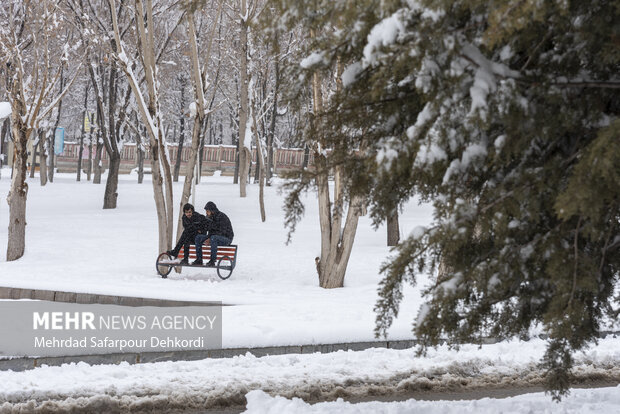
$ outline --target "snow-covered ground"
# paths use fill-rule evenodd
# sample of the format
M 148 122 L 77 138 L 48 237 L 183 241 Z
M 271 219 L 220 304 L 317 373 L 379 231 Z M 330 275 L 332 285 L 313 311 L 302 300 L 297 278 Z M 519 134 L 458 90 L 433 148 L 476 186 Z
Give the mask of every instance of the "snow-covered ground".
M 98 186 L 87 181 L 75 182 L 75 174 L 56 174 L 54 182 L 42 188 L 37 178 L 29 180 L 25 255 L 17 261 L 6 263 L 5 254 L 0 254 L 0 286 L 171 299 L 217 301 L 238 305 L 223 308 L 223 347 L 288 345 L 372 340 L 375 316 L 373 312 L 381 263 L 389 253 L 385 226 L 374 231 L 368 217 L 362 217 L 345 280 L 346 289 L 319 289 L 314 260 L 320 249 L 316 196 L 310 193 L 307 198 L 305 219 L 299 224 L 291 245 L 285 245 L 286 231 L 283 225 L 283 195 L 279 194 L 277 186 L 267 187 L 265 198 L 267 222 L 260 221 L 257 185 L 249 185 L 247 198 L 240 198 L 238 186 L 232 184 L 232 177 L 204 177 L 196 192 L 195 210 L 203 214 L 206 201 L 214 201 L 231 219 L 235 233 L 234 243 L 239 245 L 237 266 L 230 280 L 221 281 L 213 270 L 184 268 L 181 274 L 171 273 L 168 279 L 161 279 L 154 269 L 158 246 L 156 214 L 149 175 L 143 184 L 138 184 L 136 175 L 120 175 L 118 208 L 110 210 L 102 210 L 105 181 Z M 411 339 L 411 324 L 420 305 L 419 288 L 408 289 L 400 316 L 390 333 L 390 339 Z M 406 234 L 416 226 L 428 223 L 431 218 L 431 207 L 410 203 L 400 217 L 401 231 Z M 7 248 L 8 204 L 0 201 L 0 250 Z M 5 198 L 9 191 L 10 169 L 4 169 L 0 183 L 0 197 Z M 182 179 L 174 188 L 175 200 L 181 196 Z
M 90 366 L 84 363 L 69 364 L 58 367 L 43 367 L 23 372 L 0 372 L 0 402 L 0 412 L 26 412 L 44 407 L 50 410 L 68 411 L 79 408 L 87 412 L 145 411 L 158 412 L 177 409 L 201 409 L 227 405 L 245 406 L 244 396 L 249 393 L 247 410 L 252 413 L 346 412 L 350 413 L 405 412 L 420 408 L 425 412 L 470 412 L 480 405 L 484 412 L 492 412 L 492 404 L 487 401 L 460 403 L 416 402 L 394 403 L 392 408 L 376 403 L 351 406 L 343 402 L 310 406 L 298 400 L 275 399 L 253 391 L 259 390 L 285 398 L 299 397 L 311 402 L 319 400 L 424 391 L 438 392 L 457 389 L 483 390 L 493 386 L 515 387 L 539 385 L 543 374 L 536 366 L 545 349 L 545 342 L 538 338 L 527 342 L 513 341 L 479 347 L 465 344 L 458 352 L 444 346 L 431 350 L 423 357 L 416 357 L 414 350 L 370 349 L 358 352 L 346 351 L 324 354 L 281 355 L 257 358 L 249 354 L 233 358 L 131 365 L 126 364 Z M 620 411 L 620 388 L 578 391 L 561 406 L 555 405 L 548 396 L 533 395 L 531 401 L 524 397 L 506 400 L 495 412 L 584 412 L 611 413 Z M 620 340 L 612 337 L 601 340 L 597 347 L 577 354 L 575 373 L 582 380 L 620 379 Z M 585 411 L 571 410 L 578 404 L 587 406 Z
M 173 299 L 221 301 L 237 306 L 223 307 L 224 347 L 286 345 L 373 340 L 374 312 L 380 264 L 389 254 L 384 226 L 374 231 L 367 217 L 362 217 L 343 289 L 325 290 L 318 288 L 313 259 L 319 251 L 319 239 L 316 197 L 309 193 L 306 204 L 307 212 L 289 246 L 285 246 L 286 231 L 283 227 L 282 197 L 274 186 L 266 189 L 267 223 L 260 222 L 256 185 L 248 188 L 248 198 L 240 199 L 231 177 L 206 177 L 197 189 L 196 206 L 200 213 L 206 201 L 214 201 L 232 220 L 239 251 L 237 266 L 231 279 L 221 282 L 213 270 L 184 269 L 182 274 L 171 273 L 169 279 L 161 279 L 153 268 L 157 252 L 157 227 L 150 181 L 138 186 L 135 175 L 121 176 L 117 210 L 101 210 L 104 184 L 76 183 L 74 175 L 57 174 L 54 183 L 40 188 L 37 178 L 29 182 L 26 253 L 19 261 L 7 262 L 0 258 L 0 286 Z M 577 390 L 559 406 L 539 393 L 502 400 L 482 400 L 471 402 L 426 402 L 413 400 L 395 403 L 350 403 L 339 401 L 310 405 L 319 400 L 424 390 L 483 389 L 491 384 L 513 386 L 540 384 L 542 372 L 536 367 L 544 351 L 545 342 L 536 338 L 528 342 L 511 341 L 479 347 L 464 345 L 459 352 L 443 347 L 429 351 L 426 357 L 416 357 L 414 350 L 373 349 L 325 354 L 268 356 L 259 359 L 249 354 L 233 358 L 196 361 L 91 366 L 84 363 L 38 368 L 24 372 L 0 371 L 0 412 L 67 411 L 74 409 L 91 412 L 144 410 L 154 412 L 233 405 L 246 406 L 249 413 L 282 412 L 495 412 L 620 412 L 620 388 Z M 620 339 L 609 337 L 576 356 L 578 378 L 617 381 L 620 377 Z M 401 312 L 390 332 L 390 339 L 411 339 L 411 324 L 421 303 L 420 290 L 428 280 L 421 276 L 417 288 L 407 287 Z M 431 220 L 431 208 L 411 202 L 399 218 L 403 235 Z M 0 246 L 7 246 L 8 204 L 0 203 Z M 0 197 L 8 194 L 10 170 L 5 169 L 0 180 Z M 174 185 L 177 198 L 181 190 L 181 183 Z
M 593 389 L 574 389 L 570 395 L 558 403 L 554 402 L 545 393 L 534 393 L 502 399 L 485 398 L 478 400 L 440 401 L 423 401 L 412 399 L 400 402 L 370 402 L 353 404 L 340 399 L 334 402 L 325 402 L 311 405 L 298 398 L 288 399 L 279 396 L 273 397 L 262 391 L 258 390 L 250 392 L 246 397 L 248 401 L 246 414 L 276 414 L 285 413 L 308 414 L 358 414 L 362 413 L 385 414 L 409 414 L 413 413 L 436 414 L 487 414 L 508 413 L 521 414 L 525 413 L 606 414 L 617 413 L 620 408 L 620 386 L 607 388 Z

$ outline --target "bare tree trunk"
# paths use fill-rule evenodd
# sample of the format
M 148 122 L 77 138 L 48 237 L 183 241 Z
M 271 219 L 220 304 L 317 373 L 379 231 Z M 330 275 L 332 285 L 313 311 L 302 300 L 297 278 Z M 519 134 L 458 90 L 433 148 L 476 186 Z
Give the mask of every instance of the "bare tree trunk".
M 44 187 L 47 183 L 47 155 L 48 149 L 47 144 L 47 140 L 45 136 L 47 132 L 42 129 L 41 128 L 39 141 L 40 143 L 40 158 L 39 156 L 40 162 L 40 185 Z
M 321 256 L 315 259 L 319 278 L 319 285 L 324 288 L 334 288 L 343 287 L 347 267 L 356 233 L 357 227 L 363 204 L 361 199 L 357 197 L 349 201 L 349 206 L 343 230 L 342 225 L 344 209 L 344 194 L 342 180 L 343 171 L 341 165 L 334 168 L 335 181 L 333 210 L 329 210 L 331 206 L 328 180 L 329 168 L 327 157 L 318 148 L 324 149 L 326 146 L 321 137 L 322 126 L 320 119 L 323 109 L 322 82 L 319 72 L 314 72 L 312 84 L 313 104 L 313 119 L 314 127 L 319 136 L 314 149 L 314 155 L 316 170 L 316 180 L 318 192 L 320 229 L 321 233 Z M 337 72 L 339 78 L 344 68 L 339 61 Z M 311 37 L 315 35 L 312 30 Z
M 196 160 L 200 144 L 200 134 L 202 126 L 202 121 L 204 117 L 204 93 L 200 68 L 198 61 L 198 54 L 195 27 L 194 16 L 193 11 L 187 14 L 189 44 L 190 48 L 190 57 L 192 64 L 192 75 L 194 90 L 194 95 L 196 106 L 196 116 L 193 123 L 191 147 L 189 153 L 182 195 L 181 194 L 179 213 L 177 221 L 177 240 L 180 236 L 183 230 L 181 223 L 183 212 L 183 205 L 188 202 L 192 186 L 192 181 L 194 178 L 194 171 L 196 164 Z
M 63 99 L 59 100 L 56 114 L 57 114 L 56 120 L 53 128 L 51 132 L 50 138 L 48 141 L 49 158 L 49 162 L 48 177 L 49 181 L 53 183 L 54 176 L 55 156 L 55 143 L 56 135 L 55 133 L 59 125 L 61 116 L 62 104 L 62 100 Z M 64 67 L 61 67 L 60 80 L 60 92 L 64 89 L 65 78 L 64 77 Z
M 30 171 L 30 178 L 34 178 L 35 176 L 36 158 L 38 150 L 38 148 L 40 144 L 40 139 L 37 139 L 35 143 L 33 144 L 32 149 Z
M 91 181 L 91 177 L 93 168 L 93 128 L 91 125 L 91 130 L 89 134 L 88 151 L 88 162 L 86 171 L 87 175 L 87 181 Z
M 179 117 L 180 127 L 180 133 L 178 141 L 178 145 L 177 150 L 173 181 L 178 182 L 182 157 L 182 153 L 184 145 L 185 137 L 185 118 L 184 114 L 185 108 L 185 96 L 186 80 L 185 76 L 178 75 L 178 79 L 181 87 L 180 119 Z M 187 170 L 186 173 L 187 176 Z
M 143 183 L 144 173 L 144 150 L 143 152 L 142 147 L 141 145 L 137 148 L 138 154 L 138 183 L 141 184 Z
M 193 12 L 187 13 L 189 47 L 190 49 L 190 57 L 192 65 L 192 80 L 194 92 L 194 101 L 196 105 L 196 115 L 193 123 L 191 147 L 189 153 L 183 190 L 180 202 L 179 214 L 177 222 L 177 240 L 182 232 L 181 222 L 183 213 L 183 205 L 188 202 L 192 187 L 192 182 L 197 158 L 199 158 L 199 166 L 197 180 L 198 181 L 200 177 L 202 160 L 204 136 L 202 132 L 205 116 L 205 94 L 203 80 L 203 75 L 200 68 L 194 16 Z M 207 59 L 209 58 L 211 42 L 214 36 L 213 30 L 208 41 L 209 45 L 207 49 Z M 220 14 L 223 2 L 221 2 L 218 14 L 218 19 Z M 215 23 L 212 28 L 215 29 Z M 215 88 L 214 92 L 213 99 L 215 95 Z
M 138 183 L 141 184 L 143 183 L 144 173 L 144 153 L 142 141 L 142 134 L 144 134 L 146 139 L 146 134 L 144 128 L 138 128 L 138 132 L 136 136 L 136 148 L 138 160 Z M 136 118 L 136 124 L 137 122 L 137 116 Z
M 258 183 L 259 181 L 259 205 L 261 217 L 261 221 L 264 222 L 266 221 L 266 216 L 264 202 L 265 171 L 265 166 L 262 145 L 261 140 L 256 131 L 257 126 L 256 123 L 256 117 L 253 111 L 253 127 L 255 131 L 257 138 L 257 168 L 259 172 Z
M 237 147 L 237 150 L 235 154 L 235 167 L 234 172 L 233 183 L 235 184 L 239 183 L 239 173 L 240 161 L 239 150 Z
M 232 141 L 233 145 L 236 145 L 235 160 L 235 164 L 233 176 L 233 184 L 239 184 L 239 146 L 238 131 L 237 127 L 237 135 L 235 136 L 234 128 L 231 128 L 232 134 Z M 232 110 L 231 108 L 230 117 L 230 126 L 232 127 L 234 126 Z
M 396 246 L 400 240 L 399 227 L 399 216 L 398 211 L 395 211 L 387 217 L 387 246 Z
M 49 159 L 46 165 L 49 164 L 46 169 L 47 171 L 48 181 L 53 183 L 54 176 L 55 156 L 55 140 L 56 142 L 55 132 L 57 128 L 58 123 L 57 122 L 51 133 L 50 138 L 48 141 L 49 155 Z
M 104 109 L 104 105 L 99 92 L 99 87 L 94 76 L 94 71 L 91 70 L 91 75 L 96 93 L 98 106 L 100 115 L 101 132 L 106 152 L 108 156 L 108 174 L 105 187 L 103 209 L 112 209 L 116 208 L 118 195 L 118 176 L 120 164 L 120 152 L 117 145 L 118 137 L 118 131 L 120 127 L 120 121 L 115 123 L 115 114 L 117 103 L 117 71 L 115 66 L 111 66 L 108 87 L 108 123 L 107 128 L 103 117 Z M 127 89 L 126 102 L 128 105 L 131 91 Z M 121 110 L 121 118 L 123 116 Z
M 254 175 L 252 183 L 256 184 L 257 183 L 259 182 L 260 168 L 258 158 L 258 153 L 257 155 L 257 159 L 254 166 Z M 251 161 L 253 157 L 251 152 L 251 159 L 250 157 Z M 251 169 L 251 164 L 250 167 Z
M 324 154 L 317 150 L 319 146 L 319 141 L 315 145 L 314 157 L 317 173 L 316 178 L 318 202 L 319 204 L 319 218 L 321 237 L 321 245 L 320 256 L 315 259 L 316 264 L 319 277 L 319 283 L 321 287 L 326 286 L 327 274 L 327 259 L 329 256 L 331 248 L 331 242 L 332 222 L 330 209 L 331 205 L 329 189 L 327 166 L 327 161 Z M 320 130 L 318 118 L 323 109 L 323 102 L 321 80 L 319 73 L 315 71 L 312 82 L 313 111 L 312 120 L 315 130 Z M 312 30 L 311 37 L 315 36 Z
M 264 198 L 265 176 L 265 172 L 263 167 L 262 166 L 260 170 L 259 181 L 259 201 L 261 217 L 262 222 L 266 222 L 266 215 L 264 202 Z M 263 163 L 262 158 L 261 160 L 261 166 Z
M 3 20 L 11 36 L 3 36 L 2 49 L 11 51 L 3 62 L 4 77 L 8 80 L 6 90 L 11 109 L 11 131 L 13 138 L 15 158 L 13 163 L 12 180 L 7 200 L 9 207 L 9 219 L 7 253 L 7 261 L 16 260 L 23 256 L 25 248 L 26 208 L 28 188 L 26 181 L 27 169 L 27 144 L 35 126 L 39 125 L 41 119 L 46 119 L 76 78 L 80 67 L 65 89 L 58 96 L 52 91 L 58 78 L 57 66 L 62 66 L 68 57 L 65 53 L 57 62 L 52 62 L 47 52 L 37 56 L 42 62 L 37 61 L 34 65 L 30 61 L 25 65 L 22 53 L 25 43 L 30 43 L 30 47 L 36 51 L 46 46 L 37 40 L 46 39 L 53 29 L 46 24 L 56 19 L 41 19 L 39 15 L 30 16 L 34 9 L 27 4 L 16 3 L 11 9 L 12 19 Z M 43 24 L 35 30 L 36 36 L 32 36 L 27 40 L 21 38 L 26 20 L 34 23 L 35 19 Z M 27 74 L 24 70 L 25 66 L 31 66 L 32 72 Z M 16 30 L 15 22 L 20 22 L 21 28 Z M 47 99 L 51 100 L 47 106 L 42 105 Z
M 158 220 L 159 252 L 168 250 L 171 246 L 173 225 L 173 199 L 172 174 L 168 157 L 166 153 L 166 144 L 162 126 L 161 110 L 159 106 L 158 93 L 157 70 L 155 56 L 154 34 L 155 30 L 152 0 L 147 0 L 145 5 L 142 0 L 135 0 L 136 14 L 136 27 L 139 37 L 139 51 L 142 57 L 147 95 L 149 96 L 147 101 L 126 58 L 116 60 L 125 73 L 129 84 L 138 103 L 137 107 L 149 134 L 153 190 Z M 116 13 L 111 13 L 114 35 L 119 52 L 122 56 L 126 56 L 122 46 Z M 116 10 L 114 0 L 109 0 L 111 10 Z
M 85 121 L 88 114 L 88 107 L 87 109 L 88 101 L 88 95 L 89 87 L 87 83 L 85 90 L 84 105 L 84 109 L 82 117 L 81 127 L 81 131 L 79 143 L 78 157 L 77 166 L 77 174 L 76 181 L 81 181 L 82 160 L 83 156 L 83 150 L 85 131 Z
M 247 55 L 248 41 L 248 26 L 245 20 L 247 17 L 247 5 L 246 0 L 241 0 L 240 21 L 240 98 L 239 127 L 239 141 L 238 145 L 239 159 L 239 177 L 240 197 L 247 197 L 246 188 L 251 157 L 251 153 L 246 146 L 246 135 L 248 119 L 248 59 Z
M 187 203 L 191 194 L 192 182 L 194 178 L 194 172 L 196 165 L 197 155 L 200 143 L 200 132 L 202 120 L 202 117 L 197 114 L 197 116 L 194 121 L 192 132 L 192 145 L 189 151 L 189 155 L 182 194 L 180 202 L 179 214 L 177 222 L 177 239 L 179 238 L 183 230 L 181 223 L 183 212 L 183 205 Z
M 80 136 L 79 143 L 78 155 L 77 166 L 77 172 L 76 181 L 81 181 L 82 160 L 83 156 L 84 135 L 84 131 L 82 127 L 82 132 Z
M 325 171 L 326 167 L 326 163 L 323 155 L 317 152 L 315 155 L 315 162 L 317 170 L 316 182 L 317 184 L 317 192 L 319 207 L 319 217 L 321 237 L 321 256 L 315 259 L 319 276 L 319 283 L 321 287 L 325 287 L 328 277 L 327 270 L 328 259 L 331 249 L 331 236 L 332 228 L 331 223 L 330 198 L 329 191 L 328 176 Z
M 93 184 L 101 184 L 101 177 L 103 168 L 102 165 L 102 160 L 103 144 L 101 141 L 101 128 L 98 128 L 97 133 L 96 151 L 95 155 L 94 164 L 94 171 Z
M 309 147 L 307 144 L 304 144 L 304 148 L 302 164 L 302 169 L 306 169 L 308 167 L 309 163 L 310 148 Z
M 267 185 L 270 186 L 271 184 L 271 179 L 273 175 L 273 152 L 276 123 L 278 103 L 277 98 L 278 98 L 279 82 L 279 62 L 276 58 L 275 65 L 275 72 L 274 76 L 275 78 L 273 104 L 272 112 L 271 116 L 269 132 L 267 136 L 267 160 L 266 177 Z M 276 41 L 277 43 L 277 36 Z
M 198 152 L 197 157 L 198 158 L 197 163 L 195 182 L 196 184 L 200 184 L 201 179 L 202 175 L 202 170 L 204 159 L 204 136 L 202 133 L 200 137 Z
M 97 130 L 97 142 L 95 158 L 94 175 L 93 184 L 101 184 L 102 162 L 102 153 L 104 141 L 108 139 L 107 135 L 109 133 L 105 122 L 103 96 L 103 91 L 98 81 L 92 64 L 88 64 L 88 69 L 93 87 L 97 108 L 97 117 L 99 120 L 99 124 Z M 114 70 L 112 68 L 110 76 L 110 85 L 113 89 L 114 80 L 113 75 Z
M 185 121 L 183 115 L 180 118 L 180 134 L 179 136 L 177 150 L 173 181 L 178 182 L 180 170 L 182 159 L 182 153 L 184 148 L 185 130 Z
M 26 112 L 25 104 L 18 100 L 13 101 L 13 108 L 11 118 L 12 128 L 11 128 L 14 144 L 14 152 L 13 175 L 10 189 L 7 200 L 9 207 L 9 218 L 8 239 L 6 261 L 12 261 L 17 260 L 23 256 L 25 249 L 26 204 L 28 189 L 28 184 L 26 183 L 27 167 L 27 143 L 30 135 L 30 131 L 20 115 Z M 17 105 L 21 106 L 16 108 Z
M 352 249 L 356 233 L 358 223 L 362 207 L 362 201 L 359 197 L 350 202 L 348 211 L 341 237 L 339 237 L 339 243 L 331 246 L 330 256 L 328 258 L 326 268 L 326 273 L 323 279 L 324 284 L 320 287 L 329 288 L 334 288 L 343 287 L 346 270 Z M 340 231 L 339 227 L 337 230 Z
M 120 155 L 114 151 L 112 154 L 109 154 L 109 161 L 108 174 L 106 182 L 106 187 L 104 193 L 104 198 L 103 209 L 112 209 L 116 208 L 117 204 L 118 192 L 117 193 L 118 185 L 118 178 L 120 163 Z

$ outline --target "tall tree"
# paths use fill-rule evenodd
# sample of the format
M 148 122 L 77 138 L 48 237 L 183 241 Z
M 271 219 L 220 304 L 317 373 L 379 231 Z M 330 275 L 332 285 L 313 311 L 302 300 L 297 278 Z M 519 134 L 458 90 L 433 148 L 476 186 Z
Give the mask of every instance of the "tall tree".
M 596 339 L 607 316 L 617 317 L 612 305 L 620 271 L 620 222 L 619 125 L 620 102 L 616 75 L 620 59 L 611 24 L 620 15 L 617 7 L 608 2 L 469 2 L 448 5 L 432 1 L 432 9 L 417 7 L 399 9 L 373 27 L 359 67 L 386 71 L 388 66 L 407 65 L 409 79 L 425 103 L 415 122 L 395 137 L 378 143 L 386 161 L 379 166 L 375 218 L 404 199 L 393 197 L 415 191 L 435 204 L 435 221 L 429 228 L 419 229 L 403 242 L 394 258 L 384 266 L 385 275 L 378 305 L 378 331 L 384 333 L 397 311 L 403 281 L 415 281 L 415 272 L 423 270 L 438 276 L 426 293 L 426 302 L 416 322 L 415 332 L 426 345 L 436 344 L 447 337 L 454 341 L 481 341 L 487 334 L 500 338 L 527 335 L 531 326 L 541 322 L 550 338 L 543 364 L 547 369 L 547 384 L 557 398 L 569 387 L 573 353 Z M 393 37 L 386 39 L 379 31 L 387 26 L 398 27 Z
M 190 57 L 192 68 L 192 81 L 194 92 L 194 102 L 195 110 L 192 134 L 192 142 L 186 167 L 186 171 L 184 185 L 179 205 L 179 214 L 177 222 L 177 239 L 183 230 L 181 224 L 181 220 L 183 213 L 183 206 L 188 202 L 194 177 L 194 171 L 199 148 L 202 148 L 201 141 L 202 129 L 207 111 L 206 106 L 205 95 L 206 89 L 209 85 L 206 84 L 206 71 L 210 57 L 212 43 L 219 18 L 222 12 L 223 0 L 220 0 L 214 12 L 214 20 L 210 34 L 206 41 L 205 60 L 201 66 L 199 58 L 198 44 L 195 25 L 195 17 L 196 5 L 189 2 L 185 4 Z
M 175 163 L 173 177 L 173 182 L 178 182 L 185 139 L 185 131 L 186 105 L 185 92 L 187 85 L 187 76 L 182 72 L 176 78 L 177 82 L 178 80 L 180 95 L 179 106 L 179 134 L 176 158 Z M 176 125 L 175 130 L 176 132 Z
M 173 226 L 173 196 L 171 168 L 166 148 L 165 136 L 163 128 L 163 119 L 159 101 L 159 86 L 157 74 L 155 35 L 156 30 L 154 17 L 152 0 L 135 0 L 136 31 L 139 41 L 137 46 L 145 75 L 146 93 L 141 90 L 139 81 L 135 76 L 132 67 L 133 63 L 128 56 L 123 45 L 117 20 L 115 0 L 109 0 L 112 18 L 114 38 L 118 49 L 114 56 L 116 61 L 125 74 L 137 104 L 138 110 L 149 137 L 153 189 L 158 221 L 159 241 L 159 251 L 169 250 L 171 245 Z
M 275 31 L 281 23 L 293 28 L 298 25 L 310 35 L 304 54 L 289 58 L 287 69 L 287 101 L 301 111 L 309 98 L 298 79 L 305 79 L 311 87 L 312 110 L 308 114 L 308 127 L 304 133 L 304 142 L 314 160 L 314 170 L 303 169 L 288 176 L 296 178 L 285 186 L 289 191 L 286 201 L 286 223 L 292 232 L 304 211 L 300 195 L 314 185 L 317 190 L 321 239 L 321 253 L 315 260 L 320 286 L 326 288 L 343 287 L 347 268 L 364 202 L 363 193 L 354 188 L 353 182 L 360 179 L 352 175 L 345 175 L 345 160 L 355 164 L 360 159 L 354 152 L 354 147 L 347 145 L 351 131 L 340 129 L 334 124 L 330 124 L 335 130 L 331 133 L 329 117 L 336 102 L 331 98 L 342 90 L 341 76 L 347 57 L 344 52 L 330 46 L 332 28 L 342 24 L 339 14 L 349 7 L 348 2 L 342 3 L 321 2 L 308 7 L 285 1 L 278 4 L 282 9 L 281 17 L 268 25 Z M 333 194 L 330 190 L 329 178 L 333 173 L 334 179 Z M 324 55 L 323 47 L 333 50 L 331 57 Z M 339 139 L 330 139 L 330 133 L 339 135 Z M 328 99 L 323 98 L 327 90 Z
M 416 2 L 355 2 L 356 12 L 321 2 L 322 11 L 330 10 L 344 26 L 336 33 L 327 33 L 322 47 L 305 62 L 320 68 L 346 55 L 342 93 L 334 94 L 331 107 L 325 110 L 325 139 L 333 148 L 334 159 L 352 148 L 367 148 L 358 154 L 358 161 L 343 161 L 352 184 L 350 190 L 367 194 L 372 218 L 378 226 L 415 194 L 435 205 L 434 222 L 428 228 L 417 227 L 400 245 L 384 266 L 377 309 L 377 334 L 385 334 L 398 313 L 404 283 L 414 283 L 420 271 L 434 276 L 415 324 L 414 332 L 424 346 L 436 345 L 447 338 L 451 343 L 483 341 L 488 335 L 498 338 L 527 337 L 532 326 L 540 323 L 550 338 L 542 363 L 547 369 L 547 385 L 557 398 L 569 388 L 573 352 L 595 341 L 607 320 L 618 318 L 618 280 L 620 276 L 620 95 L 617 75 L 620 59 L 616 40 L 619 9 L 613 2 L 439 1 Z M 290 8 L 284 16 L 296 16 Z
M 398 211 L 394 211 L 393 213 L 387 216 L 387 246 L 396 246 L 400 240 L 399 221 L 399 216 Z
M 56 136 L 56 132 L 60 124 L 62 109 L 62 99 L 61 99 L 55 112 L 56 117 L 55 118 L 54 126 L 48 131 L 47 146 L 49 153 L 49 167 L 47 173 L 47 177 L 49 182 L 53 182 L 54 178 L 55 167 L 55 158 Z M 65 79 L 61 70 L 59 86 L 61 91 L 64 87 Z
M 14 170 L 9 194 L 7 199 L 9 206 L 9 224 L 7 254 L 7 261 L 16 260 L 23 256 L 25 248 L 26 206 L 28 188 L 26 181 L 27 145 L 42 119 L 49 115 L 73 82 L 75 75 L 63 90 L 54 93 L 60 76 L 61 68 L 67 61 L 74 50 L 69 44 L 60 55 L 53 53 L 48 46 L 51 39 L 57 30 L 62 30 L 63 19 L 54 1 L 42 1 L 36 4 L 28 2 L 15 1 L 11 8 L 1 8 L 2 18 L 7 24 L 0 27 L 0 55 L 6 66 L 8 98 L 12 108 L 11 119 L 11 128 L 15 154 Z
M 116 65 L 105 57 L 108 48 L 113 54 L 118 53 L 116 38 L 107 36 L 111 31 L 111 13 L 116 14 L 117 18 L 125 23 L 121 31 L 124 35 L 134 20 L 125 17 L 129 14 L 126 6 L 120 3 L 118 10 L 110 10 L 108 2 L 93 4 L 92 0 L 66 0 L 68 7 L 72 9 L 74 19 L 79 30 L 81 40 L 87 47 L 86 59 L 89 76 L 93 87 L 99 123 L 96 158 L 95 163 L 95 176 L 94 183 L 100 183 L 102 170 L 101 165 L 101 156 L 104 148 L 108 158 L 108 171 L 104 193 L 103 208 L 108 209 L 116 208 L 118 195 L 118 177 L 120 166 L 122 142 L 121 138 L 131 95 L 130 89 L 123 80 Z M 99 54 L 99 58 L 94 58 L 95 54 Z
M 250 15 L 250 8 L 248 4 L 248 0 L 239 0 L 240 47 L 239 54 L 240 63 L 239 90 L 239 98 L 240 102 L 239 117 L 238 154 L 239 160 L 239 179 L 240 197 L 246 197 L 247 193 L 246 188 L 251 160 L 251 147 L 251 120 L 249 116 L 248 107 L 249 95 L 248 88 L 249 84 L 248 73 L 248 35 Z
M 90 125 L 86 132 L 86 126 L 88 118 L 88 94 L 90 86 L 87 82 L 84 91 L 84 107 L 83 111 L 81 115 L 79 144 L 77 166 L 77 170 L 76 181 L 81 181 L 82 162 L 83 158 L 84 142 L 85 134 L 90 132 Z M 88 126 L 90 124 L 88 121 Z

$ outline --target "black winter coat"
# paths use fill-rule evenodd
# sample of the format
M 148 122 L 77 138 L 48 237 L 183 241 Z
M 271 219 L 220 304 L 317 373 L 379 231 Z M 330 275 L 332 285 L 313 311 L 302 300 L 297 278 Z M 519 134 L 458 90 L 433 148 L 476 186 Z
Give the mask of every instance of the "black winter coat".
M 211 216 L 206 218 L 206 228 L 209 236 L 216 235 L 220 235 L 229 238 L 232 242 L 234 235 L 233 229 L 230 220 L 227 215 L 222 212 L 216 209 Z
M 204 233 L 205 231 L 203 229 L 207 220 L 205 216 L 201 214 L 194 211 L 191 218 L 189 218 L 183 213 L 182 220 L 182 224 L 185 230 L 191 233 L 196 234 L 200 232 Z

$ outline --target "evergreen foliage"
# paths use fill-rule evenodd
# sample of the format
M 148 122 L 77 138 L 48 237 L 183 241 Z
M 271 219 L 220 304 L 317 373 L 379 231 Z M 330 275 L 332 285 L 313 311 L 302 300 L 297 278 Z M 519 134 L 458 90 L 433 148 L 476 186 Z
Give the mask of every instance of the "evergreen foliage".
M 343 89 L 332 96 L 329 105 L 306 135 L 319 134 L 324 145 L 333 149 L 326 168 L 345 164 L 347 192 L 366 195 L 373 220 L 377 225 L 415 193 L 435 206 L 434 222 L 429 228 L 419 228 L 401 242 L 382 269 L 384 276 L 377 305 L 377 334 L 385 334 L 398 312 L 404 283 L 416 283 L 416 275 L 423 271 L 435 276 L 413 329 L 423 346 L 433 346 L 448 338 L 449 343 L 482 342 L 485 337 L 527 337 L 533 325 L 542 325 L 550 341 L 542 363 L 548 370 L 548 387 L 558 399 L 569 387 L 573 352 L 595 341 L 605 323 L 618 318 L 620 262 L 620 15 L 620 1 L 533 0 L 331 1 L 297 2 L 282 0 L 270 3 L 282 13 L 271 27 L 314 27 L 318 33 L 303 54 L 289 66 L 289 102 L 299 102 L 314 70 L 333 74 L 334 62 L 344 62 Z M 287 206 L 294 216 L 304 212 L 292 201 Z M 291 187 L 309 185 L 312 180 L 302 179 Z

